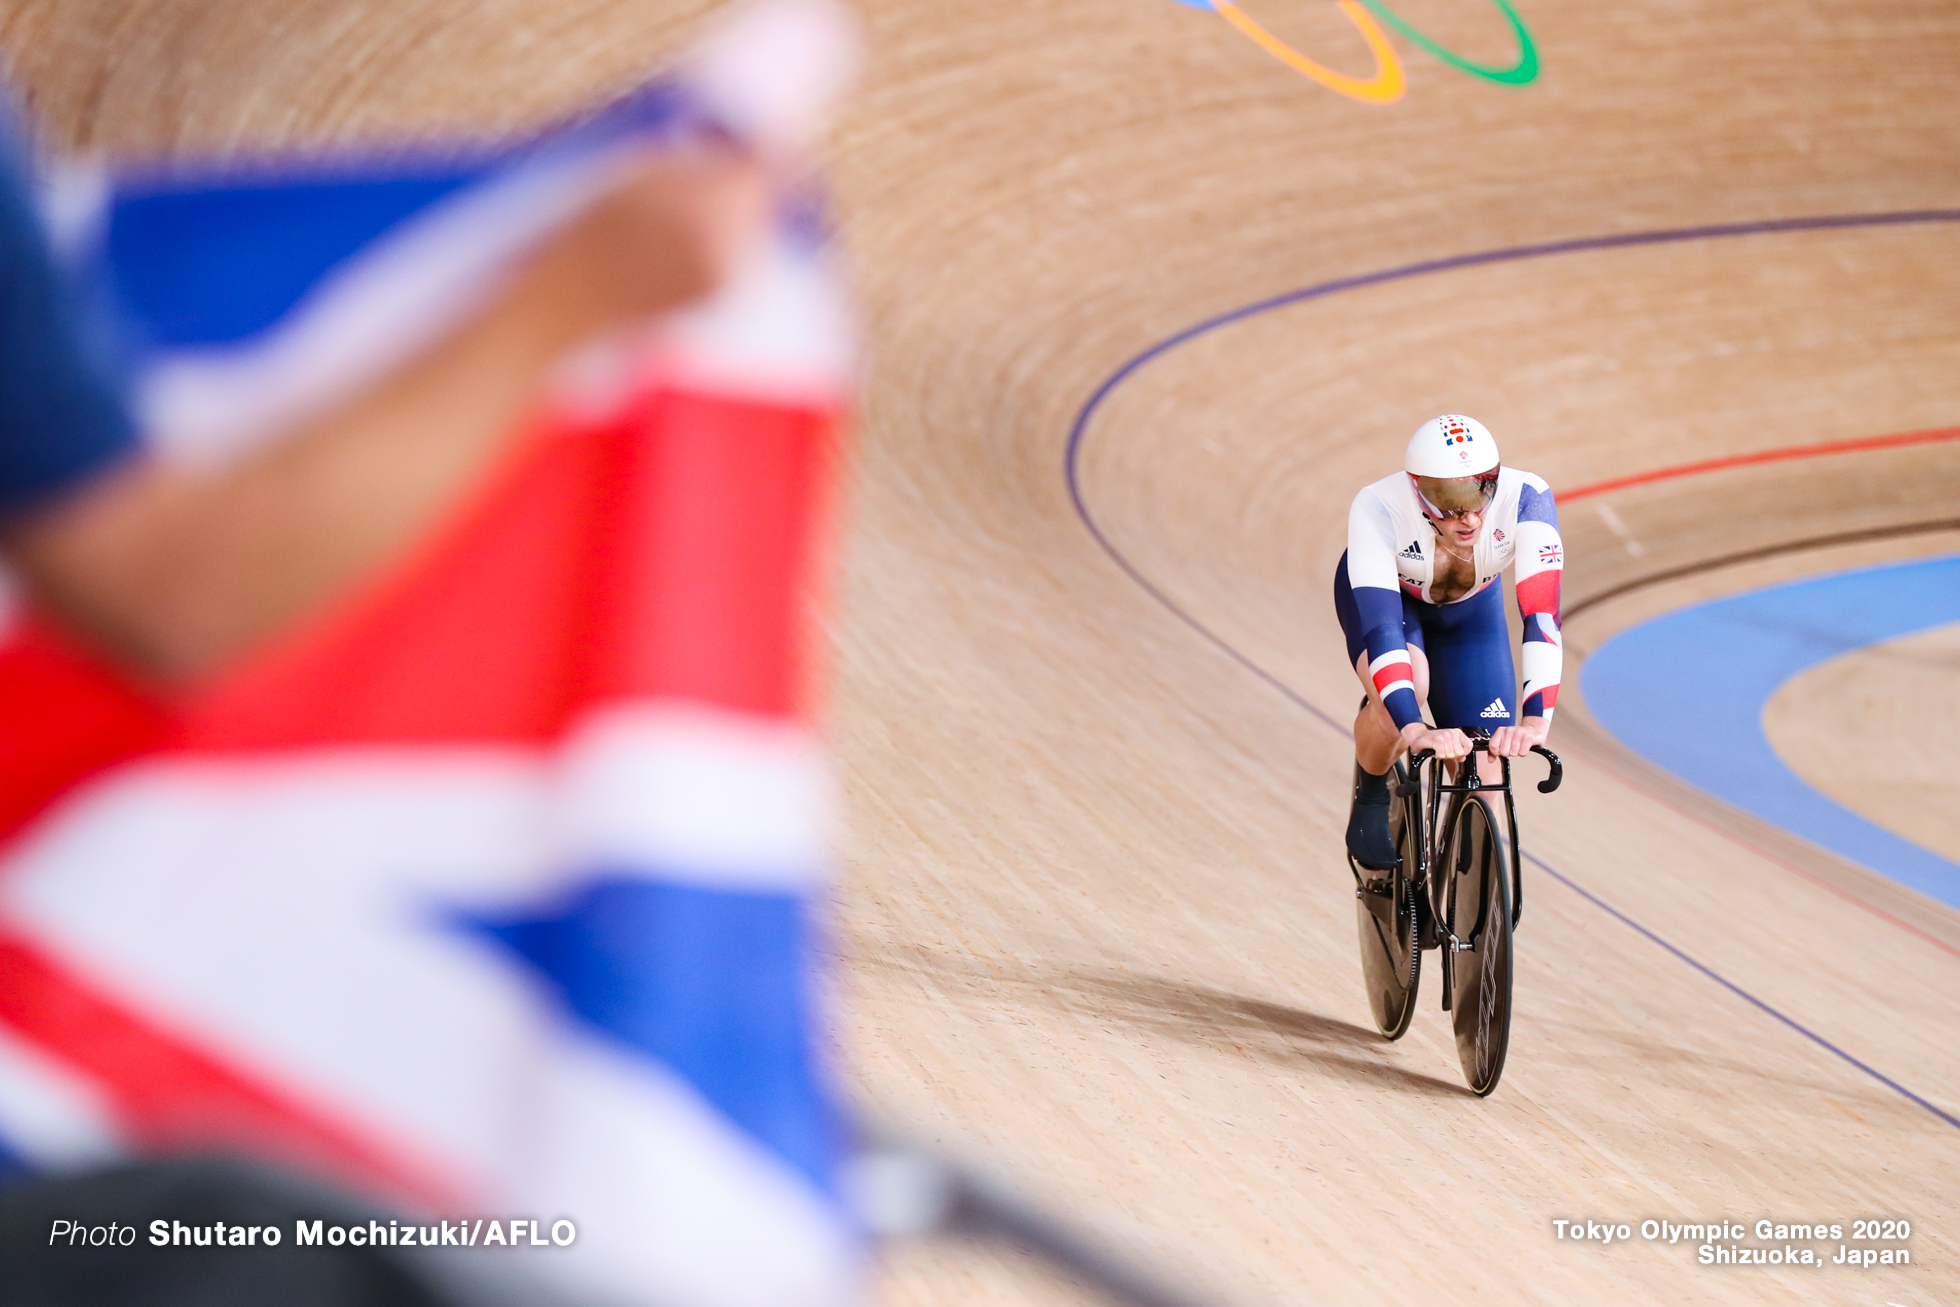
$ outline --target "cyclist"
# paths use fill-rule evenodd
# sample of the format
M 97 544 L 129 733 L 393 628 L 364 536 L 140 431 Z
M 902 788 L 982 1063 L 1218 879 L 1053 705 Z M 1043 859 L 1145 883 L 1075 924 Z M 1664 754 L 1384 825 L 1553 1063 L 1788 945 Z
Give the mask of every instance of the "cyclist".
M 1422 424 L 1407 445 L 1404 471 L 1363 487 L 1350 508 L 1348 546 L 1335 571 L 1334 599 L 1351 662 L 1368 692 L 1354 724 L 1357 779 L 1345 841 L 1357 863 L 1372 870 L 1391 870 L 1400 860 L 1390 837 L 1387 773 L 1402 750 L 1433 750 L 1440 759 L 1460 759 L 1472 750 L 1467 729 L 1486 728 L 1495 756 L 1522 756 L 1547 737 L 1560 679 L 1559 585 L 1564 561 L 1553 495 L 1541 477 L 1502 465 L 1494 438 L 1482 424 L 1461 415 L 1443 415 Z M 1497 579 L 1515 560 L 1517 600 L 1524 626 L 1522 703 Z M 1435 726 L 1423 721 L 1426 703 Z

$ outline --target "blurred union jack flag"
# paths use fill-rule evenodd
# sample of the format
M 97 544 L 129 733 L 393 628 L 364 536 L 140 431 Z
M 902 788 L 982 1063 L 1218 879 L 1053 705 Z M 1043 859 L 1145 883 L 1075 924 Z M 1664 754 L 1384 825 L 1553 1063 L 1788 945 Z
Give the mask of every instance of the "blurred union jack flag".
M 190 693 L 166 697 L 120 674 L 25 606 L 0 624 L 0 1161 L 42 1173 L 111 1158 L 230 1148 L 289 1163 L 418 1211 L 574 1219 L 578 1244 L 551 1264 L 570 1286 L 612 1300 L 741 1307 L 834 1301 L 847 1290 L 854 1242 L 835 1192 L 839 1137 L 813 1004 L 830 815 L 828 770 L 813 728 L 813 602 L 849 347 L 815 222 L 787 216 L 769 249 L 715 299 L 593 359 L 461 511 L 359 592 Z M 93 258 L 140 333 L 140 401 L 153 426 L 196 457 L 331 395 L 388 361 L 362 326 L 409 350 L 583 186 L 619 143 L 677 129 L 702 106 L 668 87 L 539 146 L 414 175 L 349 171 L 124 186 L 95 215 Z M 185 271 L 217 267 L 213 215 L 249 212 L 263 279 L 207 295 Z M 422 277 L 413 313 L 381 268 Z

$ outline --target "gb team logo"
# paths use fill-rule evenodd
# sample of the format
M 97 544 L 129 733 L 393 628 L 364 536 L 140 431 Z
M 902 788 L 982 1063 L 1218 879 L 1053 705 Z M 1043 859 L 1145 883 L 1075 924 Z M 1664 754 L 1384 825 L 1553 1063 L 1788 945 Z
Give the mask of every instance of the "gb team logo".
M 1465 419 L 1454 415 L 1447 415 L 1440 418 L 1444 449 L 1458 457 L 1461 464 L 1467 467 L 1476 453 L 1473 434 Z

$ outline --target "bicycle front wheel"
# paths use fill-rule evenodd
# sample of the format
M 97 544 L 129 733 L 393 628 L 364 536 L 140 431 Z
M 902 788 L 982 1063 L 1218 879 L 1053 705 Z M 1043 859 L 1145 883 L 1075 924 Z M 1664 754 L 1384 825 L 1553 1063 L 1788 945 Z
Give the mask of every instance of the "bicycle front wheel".
M 1495 1090 L 1505 1064 L 1513 1000 L 1513 956 L 1507 852 L 1491 801 L 1481 796 L 1468 796 L 1456 811 L 1441 872 L 1449 875 L 1448 904 L 1449 928 L 1464 947 L 1451 958 L 1452 1014 L 1460 1063 L 1470 1087 L 1481 1097 Z

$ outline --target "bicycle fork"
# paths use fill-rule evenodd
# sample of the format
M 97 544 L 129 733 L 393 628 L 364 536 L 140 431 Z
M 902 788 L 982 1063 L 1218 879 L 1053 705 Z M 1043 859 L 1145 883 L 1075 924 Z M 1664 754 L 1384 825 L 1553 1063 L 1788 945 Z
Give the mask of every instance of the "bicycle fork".
M 1444 1011 L 1452 1011 L 1455 967 L 1458 953 L 1475 953 L 1486 923 L 1480 893 L 1477 917 L 1467 939 L 1456 936 L 1447 907 L 1454 907 L 1457 880 L 1469 869 L 1460 865 L 1468 856 L 1467 849 L 1447 836 L 1445 847 L 1435 851 L 1439 856 L 1425 856 L 1418 870 L 1417 889 L 1436 924 L 1441 967 L 1441 1006 Z M 1457 795 L 1447 810 L 1453 837 L 1459 810 L 1473 792 L 1503 793 L 1510 839 L 1514 901 L 1521 905 L 1521 868 L 1517 849 L 1515 808 L 1511 798 L 1511 758 L 1501 757 L 1502 779 L 1494 784 L 1484 782 L 1475 754 L 1488 750 L 1486 740 L 1478 739 L 1464 768 L 1461 783 L 1450 785 L 1439 781 L 1432 787 L 1426 831 L 1432 844 L 1440 830 L 1443 794 Z M 1432 890 L 1429 877 L 1439 867 L 1444 880 Z M 1512 924 L 1515 928 L 1522 907 L 1513 910 Z M 1438 911 L 1438 898 L 1444 901 L 1446 909 Z

